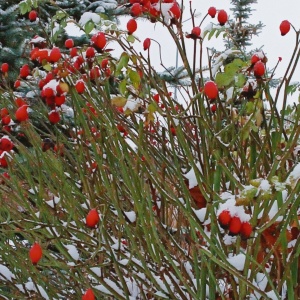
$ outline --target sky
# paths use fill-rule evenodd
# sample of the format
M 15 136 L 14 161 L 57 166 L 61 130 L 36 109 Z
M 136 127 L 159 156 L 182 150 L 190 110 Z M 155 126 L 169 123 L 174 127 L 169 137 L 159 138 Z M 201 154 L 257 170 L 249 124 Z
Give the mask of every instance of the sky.
M 258 4 L 253 4 L 253 11 L 249 22 L 255 24 L 261 21 L 264 27 L 258 37 L 253 37 L 252 41 L 253 45 L 248 48 L 248 50 L 253 50 L 261 47 L 268 59 L 267 68 L 272 69 L 278 61 L 279 57 L 283 58 L 276 69 L 275 78 L 282 77 L 288 64 L 295 45 L 295 32 L 291 30 L 286 36 L 281 36 L 279 29 L 281 21 L 286 20 L 290 21 L 298 31 L 300 27 L 300 20 L 299 16 L 300 10 L 300 0 L 258 0 Z M 141 41 L 141 43 L 135 43 L 134 46 L 137 50 L 144 54 L 142 47 L 142 43 L 145 38 L 150 38 L 157 41 L 161 47 L 160 49 L 157 43 L 151 43 L 150 54 L 151 62 L 160 72 L 164 69 L 161 65 L 160 60 L 159 49 L 162 50 L 161 55 L 164 66 L 176 66 L 176 47 L 166 27 L 159 24 L 155 24 L 142 20 L 138 22 L 138 28 L 135 34 Z M 213 6 L 219 9 L 223 9 L 227 11 L 229 16 L 233 14 L 230 10 L 231 5 L 230 0 L 225 1 L 223 0 L 183 0 L 186 7 L 183 17 L 184 23 L 183 28 L 184 32 L 189 33 L 192 28 L 189 11 L 189 2 L 192 2 L 192 7 L 200 16 L 196 19 L 199 24 L 206 14 L 209 7 Z M 214 37 L 208 42 L 207 38 L 204 42 L 204 54 L 207 48 L 213 47 L 217 50 L 224 51 L 221 34 L 218 39 Z M 192 56 L 193 50 L 193 40 L 186 40 L 187 50 Z M 218 23 L 216 18 L 207 17 L 201 27 L 202 29 L 210 22 Z M 126 23 L 130 17 L 120 17 L 120 28 L 126 29 Z M 300 70 L 299 66 L 293 80 L 299 80 Z M 298 101 L 296 93 L 288 100 L 291 102 Z M 178 65 L 181 64 L 179 59 Z

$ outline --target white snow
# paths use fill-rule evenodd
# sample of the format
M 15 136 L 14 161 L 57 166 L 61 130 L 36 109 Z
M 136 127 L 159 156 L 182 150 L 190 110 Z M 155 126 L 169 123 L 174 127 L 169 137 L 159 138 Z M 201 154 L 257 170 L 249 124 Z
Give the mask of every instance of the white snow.
M 43 298 L 44 299 L 48 300 L 49 298 L 46 292 L 43 287 L 42 287 L 36 283 L 35 284 L 31 281 L 27 281 L 29 282 L 25 283 L 25 289 L 28 291 L 39 292 Z M 23 293 L 25 293 L 24 289 L 22 284 L 16 284 L 16 287 Z M 37 291 L 37 289 L 38 288 L 39 291 Z M 35 287 L 37 286 L 37 288 Z
M 55 196 L 52 200 L 46 201 L 46 202 L 50 207 L 54 208 L 54 206 L 58 203 L 59 203 L 60 200 L 61 199 Z
M 12 281 L 12 279 L 15 279 L 15 275 L 5 266 L 1 264 L 0 265 L 0 279 L 2 276 L 2 280 L 4 278 L 10 281 Z
M 260 184 L 259 187 L 261 190 L 265 191 L 269 191 L 271 188 L 271 186 L 268 180 L 264 179 L 263 179 Z
M 166 23 L 169 22 L 172 17 L 172 13 L 171 15 L 170 10 L 173 5 L 173 3 L 160 3 L 160 2 L 155 5 L 152 6 L 157 10 L 161 12 L 161 15 Z
M 129 110 L 134 112 L 135 111 L 136 111 L 141 104 L 141 100 L 138 98 L 128 97 L 127 101 L 123 108 L 124 112 L 128 109 Z
M 55 79 L 53 79 L 49 81 L 43 88 L 44 91 L 47 88 L 49 88 L 53 90 L 55 96 L 57 92 L 57 90 L 56 89 L 59 84 L 59 82 Z
M 96 276 L 100 277 L 101 275 L 101 268 L 99 267 L 91 267 L 90 269 Z
M 294 168 L 292 172 L 289 175 L 286 181 L 286 183 L 290 185 L 294 188 L 296 185 L 300 177 L 300 163 L 298 163 Z
M 232 256 L 230 255 L 227 260 L 228 260 L 229 263 L 238 270 L 240 271 L 244 270 L 245 258 L 246 258 L 244 254 L 240 253 L 240 254 Z
M 37 43 L 46 42 L 46 39 L 42 37 L 38 36 L 37 36 L 30 40 L 30 43 L 34 43 L 33 44 Z
M 196 215 L 200 222 L 204 222 L 206 214 L 207 209 L 205 208 L 204 208 L 197 210 L 193 209 L 195 214 L 196 214 Z
M 190 189 L 198 185 L 194 169 L 192 167 L 191 169 L 188 173 L 184 175 L 186 179 L 187 178 L 189 182 L 189 189 Z M 201 171 L 201 167 L 199 161 L 196 165 L 199 171 L 200 169 Z
M 64 245 L 64 248 L 65 246 L 68 250 L 68 252 L 72 258 L 76 261 L 79 260 L 80 256 L 79 257 L 79 253 L 77 249 L 74 245 Z
M 130 211 L 128 212 L 124 212 L 124 213 L 131 223 L 135 222 L 136 220 L 136 213 L 134 211 Z
M 80 21 L 79 19 L 79 23 L 82 27 L 83 26 L 90 21 L 94 22 L 95 23 L 99 23 L 101 21 L 101 17 L 97 14 L 92 12 L 84 12 L 81 16 Z
M 224 210 L 228 210 L 231 216 L 232 217 L 236 216 L 239 217 L 242 222 L 246 222 L 250 220 L 250 215 L 246 214 L 243 206 L 235 206 L 236 202 L 234 198 L 229 198 L 226 202 L 219 205 L 219 209 L 217 211 L 217 215 L 218 215 Z

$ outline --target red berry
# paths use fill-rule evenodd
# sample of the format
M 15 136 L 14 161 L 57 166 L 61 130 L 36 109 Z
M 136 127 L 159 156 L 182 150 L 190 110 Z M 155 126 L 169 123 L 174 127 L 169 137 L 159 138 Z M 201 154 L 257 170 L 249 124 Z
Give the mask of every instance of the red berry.
M 50 113 L 49 111 L 48 117 L 49 121 L 53 124 L 55 124 L 59 122 L 60 120 L 60 115 L 57 111 L 53 110 Z
M 178 4 L 176 3 L 178 2 L 174 2 L 173 6 L 171 7 L 169 11 L 171 12 L 174 18 L 178 20 L 179 19 L 180 19 L 181 14 L 181 10 Z
M 37 13 L 35 10 L 31 10 L 33 11 L 30 11 L 28 17 L 30 21 L 35 21 L 37 17 L 38 14 Z
M 3 116 L 1 120 L 3 126 L 4 125 L 9 125 L 11 121 L 11 117 L 8 115 L 4 116 Z
M 73 39 L 67 39 L 65 42 L 65 47 L 69 49 L 70 48 L 74 47 L 74 43 Z
M 29 64 L 27 64 L 23 65 L 20 69 L 20 77 L 25 79 L 30 73 L 30 69 L 28 65 Z
M 101 67 L 102 69 L 106 69 L 108 65 L 109 61 L 108 59 L 103 59 L 101 62 Z
M 96 209 L 91 209 L 87 215 L 86 218 L 86 225 L 91 228 L 95 228 L 98 223 L 99 223 L 100 219 L 100 217 Z
M 9 67 L 8 63 L 3 63 L 1 66 L 1 71 L 4 73 L 8 72 L 9 68 Z
M 86 58 L 93 58 L 95 55 L 95 48 L 93 47 L 88 47 L 86 50 Z
M 251 58 L 251 64 L 254 64 L 258 62 L 259 60 L 260 62 L 260 59 L 258 55 L 257 54 L 253 54 Z
M 217 108 L 216 104 L 213 104 L 210 108 L 212 113 L 215 113 L 217 109 Z
M 53 62 L 54 63 L 58 61 L 61 57 L 62 56 L 59 48 L 58 47 L 54 47 L 51 51 L 49 57 L 50 62 Z
M 28 105 L 26 105 L 26 104 L 18 108 L 15 114 L 16 120 L 20 122 L 21 122 L 25 121 L 29 119 L 29 117 L 27 109 Z
M 93 289 L 88 289 L 82 297 L 82 300 L 95 300 L 95 296 L 92 290 Z
M 94 67 L 90 70 L 89 75 L 91 80 L 93 80 L 99 77 L 100 77 L 101 74 L 99 69 L 98 67 Z
M 3 136 L 0 140 L 0 150 L 5 151 L 11 151 L 13 149 L 14 145 L 10 139 L 7 136 Z
M 70 55 L 72 58 L 78 55 L 77 52 L 77 48 L 74 47 L 70 49 Z
M 48 87 L 44 89 L 43 90 L 43 96 L 46 97 L 52 97 L 54 96 L 54 92 L 52 88 Z
M 20 80 L 16 80 L 14 84 L 15 89 L 16 88 L 20 87 L 21 83 Z
M 94 46 L 100 49 L 101 51 L 106 45 L 106 37 L 104 33 L 102 32 L 98 32 L 98 33 L 92 36 L 91 40 Z
M 265 67 L 264 63 L 263 63 L 260 61 L 259 61 L 256 63 L 255 64 L 253 68 L 254 74 L 256 77 L 260 77 L 264 75 L 265 71 Z
M 213 18 L 214 18 L 217 12 L 216 8 L 214 7 L 210 7 L 208 10 L 208 15 L 209 15 Z
M 127 23 L 127 29 L 129 34 L 130 34 L 134 33 L 137 29 L 137 23 L 135 19 L 130 19 Z
M 15 104 L 19 107 L 23 106 L 23 105 L 27 104 L 25 100 L 19 97 L 15 99 Z
M 227 22 L 228 18 L 228 16 L 225 10 L 220 10 L 218 13 L 218 17 L 217 17 L 220 24 L 222 26 Z
M 6 152 L 5 152 L 1 150 L 0 151 L 0 167 L 5 168 L 6 168 L 8 167 L 8 163 L 6 159 Z
M 237 216 L 235 216 L 231 218 L 229 225 L 229 231 L 231 235 L 236 235 L 240 232 L 242 224 L 242 223 L 239 217 Z
M 31 248 L 29 252 L 29 256 L 31 261 L 34 265 L 36 265 L 42 257 L 42 249 L 39 243 L 35 242 Z
M 5 107 L 0 110 L 0 114 L 1 118 L 5 116 L 9 115 L 9 112 L 7 108 Z
M 229 224 L 231 220 L 231 216 L 229 211 L 227 210 L 223 210 L 218 216 L 218 220 L 221 226 L 223 227 L 227 227 Z
M 146 38 L 143 43 L 143 45 L 144 51 L 148 50 L 151 44 L 151 39 L 150 38 Z
M 156 103 L 159 103 L 160 98 L 159 94 L 155 94 L 154 96 L 153 94 L 153 98 Z
M 132 6 L 130 11 L 132 16 L 135 17 L 137 17 L 141 15 L 143 11 L 142 8 L 142 6 L 138 3 L 134 3 Z
M 172 126 L 170 128 L 170 131 L 173 136 L 176 136 L 177 135 L 176 130 L 177 129 Z
M 80 94 L 82 94 L 84 92 L 85 88 L 85 84 L 82 80 L 78 80 L 80 81 L 77 81 L 75 85 L 76 91 Z
M 204 88 L 204 92 L 207 97 L 212 100 L 216 98 L 217 98 L 218 94 L 218 88 L 214 81 L 208 81 L 207 83 L 206 81 Z
M 290 30 L 290 28 L 291 26 L 289 21 L 287 20 L 285 20 L 281 22 L 280 27 L 280 31 L 282 36 L 286 35 Z
M 201 31 L 200 27 L 194 27 L 191 32 L 192 36 L 197 37 L 199 37 L 201 33 Z
M 62 96 L 55 96 L 54 102 L 55 100 L 55 105 L 60 106 L 65 103 L 66 99 L 65 95 L 60 95 Z
M 240 235 L 241 233 L 242 238 L 246 239 L 249 238 L 252 232 L 252 227 L 250 223 L 248 222 L 243 222 L 241 226 Z

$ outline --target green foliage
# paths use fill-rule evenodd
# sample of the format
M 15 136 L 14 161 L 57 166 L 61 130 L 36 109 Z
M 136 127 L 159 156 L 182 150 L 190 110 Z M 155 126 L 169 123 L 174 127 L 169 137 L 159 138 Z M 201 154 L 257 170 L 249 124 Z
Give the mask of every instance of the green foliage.
M 137 54 L 135 47 L 139 40 L 117 29 L 105 32 L 108 42 L 115 41 L 124 51 L 115 58 L 106 48 L 96 51 L 96 58 L 81 58 L 88 45 L 79 47 L 79 55 L 71 58 L 68 53 L 57 61 L 33 59 L 31 62 L 36 68 L 31 77 L 21 79 L 21 88 L 2 87 L 1 100 L 1 114 L 0 165 L 3 172 L 0 177 L 0 222 L 1 226 L 0 253 L 0 294 L 9 299 L 79 299 L 90 287 L 98 299 L 246 299 L 250 298 L 267 299 L 286 297 L 297 299 L 299 276 L 299 238 L 300 177 L 299 138 L 300 105 L 288 106 L 284 100 L 281 114 L 276 110 L 277 95 L 284 91 L 284 98 L 290 92 L 291 78 L 283 78 L 274 97 L 270 90 L 268 74 L 256 79 L 247 53 L 233 50 L 222 53 L 223 60 L 211 60 L 208 72 L 218 87 L 217 97 L 212 99 L 203 88 L 206 74 L 201 65 L 205 51 L 196 49 L 189 57 L 175 19 L 169 25 L 159 18 L 174 39 L 185 68 L 171 68 L 159 74 L 146 57 Z M 24 100 L 30 102 L 29 119 L 21 122 L 17 117 L 18 104 L 16 99 L 25 86 L 32 91 Z M 29 255 L 30 248 L 36 241 L 42 246 L 43 254 L 37 265 L 32 264 Z M 233 233 L 231 226 L 233 217 L 239 218 L 242 224 L 246 223 L 252 231 Z M 100 220 L 93 229 L 86 219 L 92 208 L 99 212 Z M 165 78 L 176 83 L 183 99 L 175 99 Z M 229 227 L 220 223 L 219 216 L 223 210 L 230 212 Z M 63 24 L 68 14 L 55 12 L 54 20 Z M 56 123 L 50 122 L 49 113 L 57 111 L 61 119 Z M 45 96 L 47 86 L 55 92 L 55 96 Z M 297 60 L 291 59 L 290 70 L 295 71 Z M 61 95 L 66 97 L 64 105 L 56 102 Z M 84 83 L 84 91 L 77 90 L 77 82 Z M 8 116 L 14 121 L 6 125 L 3 118 Z M 179 85 L 182 78 L 186 79 L 189 85 Z M 93 79 L 90 70 L 100 71 Z M 47 39 L 47 48 L 52 49 L 51 41 Z M 74 65 L 78 59 L 84 59 L 80 65 Z M 8 137 L 14 145 L 13 150 L 9 146 Z M 204 48 L 207 37 L 199 45 Z M 107 65 L 102 65 L 103 59 L 108 59 Z M 299 40 L 294 49 L 299 51 Z M 42 81 L 51 76 L 47 83 Z

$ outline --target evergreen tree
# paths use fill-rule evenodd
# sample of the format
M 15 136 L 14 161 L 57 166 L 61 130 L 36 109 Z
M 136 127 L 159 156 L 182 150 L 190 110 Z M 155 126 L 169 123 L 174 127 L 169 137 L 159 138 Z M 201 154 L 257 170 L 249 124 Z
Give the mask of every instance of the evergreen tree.
M 43 1 L 31 1 L 21 2 L 16 0 L 8 1 L 0 0 L 0 65 L 3 63 L 8 63 L 10 67 L 9 79 L 12 81 L 17 77 L 20 67 L 28 62 L 28 54 L 30 50 L 29 40 L 38 34 L 45 37 L 49 35 L 51 28 L 50 19 L 57 14 L 58 11 L 65 12 L 65 15 L 56 16 L 58 18 L 67 18 L 71 17 L 78 22 L 81 16 L 85 12 L 94 12 L 101 15 L 103 18 L 114 19 L 116 15 L 124 13 L 122 7 L 117 0 L 89 1 L 72 0 L 70 1 Z M 60 47 L 68 35 L 62 28 L 57 35 L 59 39 L 54 42 Z M 32 22 L 28 18 L 28 14 L 32 9 L 36 10 L 38 14 L 38 19 Z M 76 37 L 75 44 L 85 44 L 88 40 L 86 36 Z M 48 32 L 44 31 L 48 28 Z
M 234 47 L 238 49 L 244 48 L 251 45 L 251 40 L 253 35 L 258 35 L 264 25 L 260 22 L 257 24 L 252 24 L 248 22 L 248 20 L 254 10 L 253 5 L 257 3 L 257 0 L 232 0 L 231 3 L 233 6 L 231 9 L 233 13 L 234 21 L 232 20 L 230 24 L 229 30 L 229 35 L 227 36 L 226 45 L 227 48 L 232 48 Z

